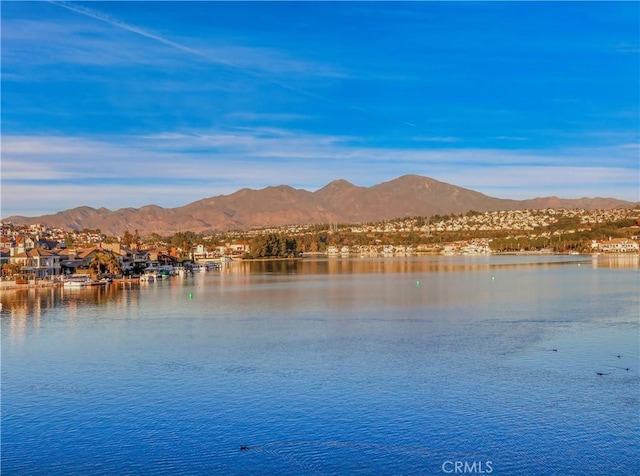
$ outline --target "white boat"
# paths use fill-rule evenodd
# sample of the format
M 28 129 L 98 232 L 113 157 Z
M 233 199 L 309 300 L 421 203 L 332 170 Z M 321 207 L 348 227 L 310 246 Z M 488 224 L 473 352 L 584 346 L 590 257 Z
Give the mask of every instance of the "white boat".
M 82 276 L 83 277 L 70 277 L 65 279 L 63 283 L 63 287 L 82 287 L 87 286 L 93 284 L 93 282 L 90 278 Z
M 162 278 L 161 270 L 158 268 L 152 266 L 144 269 L 144 273 L 140 277 L 140 282 L 152 282 L 163 279 Z
M 190 273 L 191 271 L 189 268 L 181 266 L 179 266 L 173 269 L 177 272 L 178 277 L 179 276 L 184 276 Z

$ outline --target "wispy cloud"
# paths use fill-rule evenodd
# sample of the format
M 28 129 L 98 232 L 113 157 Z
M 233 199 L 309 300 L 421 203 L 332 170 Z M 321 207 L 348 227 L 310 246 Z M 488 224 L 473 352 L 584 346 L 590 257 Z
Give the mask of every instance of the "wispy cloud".
M 17 68 L 33 70 L 39 67 L 66 64 L 107 67 L 132 65 L 145 66 L 153 65 L 167 67 L 176 64 L 177 57 L 168 49 L 155 48 L 154 54 L 150 54 L 148 46 L 119 35 L 115 35 L 113 28 L 99 24 L 91 24 L 84 21 L 75 21 L 59 22 L 48 20 L 2 19 L 3 62 L 13 69 Z
M 304 95 L 313 95 L 309 92 L 277 79 L 265 73 L 274 73 L 291 75 L 301 74 L 319 76 L 339 77 L 344 76 L 332 66 L 319 64 L 292 58 L 283 52 L 269 48 L 241 45 L 230 45 L 226 42 L 215 42 L 205 47 L 194 47 L 183 42 L 179 42 L 145 28 L 127 23 L 94 9 L 81 6 L 76 3 L 50 1 L 50 3 L 98 21 L 147 39 L 187 55 L 191 58 L 197 58 L 210 64 L 215 64 L 236 70 L 261 80 Z
M 615 51 L 619 53 L 636 54 L 636 55 L 640 53 L 640 45 L 631 43 L 621 43 L 615 46 Z
M 15 68 L 27 69 L 31 72 L 41 66 L 68 64 L 103 67 L 149 66 L 178 71 L 187 64 L 200 63 L 233 69 L 246 75 L 301 93 L 307 93 L 287 83 L 276 80 L 278 76 L 294 77 L 345 78 L 347 73 L 333 65 L 291 56 L 287 51 L 258 45 L 234 44 L 227 39 L 209 38 L 205 44 L 195 47 L 188 45 L 202 43 L 202 39 L 183 37 L 182 42 L 173 40 L 145 28 L 141 28 L 118 20 L 95 9 L 82 6 L 76 2 L 47 2 L 96 21 L 88 22 L 80 19 L 63 21 L 24 19 L 3 19 L 1 34 L 3 45 L 3 61 Z M 22 76 L 22 78 L 38 79 L 36 75 Z M 69 69 L 55 74 L 70 74 Z M 84 74 L 74 69 L 72 74 Z M 122 36 L 122 31 L 129 32 L 127 36 Z
M 622 144 L 617 146 L 617 148 L 622 149 L 627 149 L 636 150 L 636 151 L 640 150 L 640 143 L 631 143 L 627 144 Z
M 90 204 L 115 208 L 155 203 L 167 207 L 179 206 L 201 198 L 231 192 L 243 187 L 258 188 L 281 184 L 314 190 L 337 178 L 344 178 L 362 186 L 368 186 L 408 173 L 416 173 L 505 198 L 527 198 L 543 195 L 593 196 L 595 192 L 635 201 L 638 188 L 637 169 L 636 150 L 623 147 L 593 150 L 562 150 L 546 151 L 449 148 L 445 149 L 397 149 L 366 146 L 348 137 L 319 135 L 272 128 L 248 128 L 242 131 L 223 131 L 169 132 L 155 135 L 94 138 L 47 136 L 3 136 L 3 216 L 39 207 L 39 213 L 56 211 L 56 204 Z M 46 190 L 59 190 L 55 200 L 41 201 Z M 602 183 L 612 184 L 608 190 Z
M 525 137 L 515 136 L 498 136 L 494 138 L 502 141 L 525 141 L 529 140 L 529 139 Z
M 452 143 L 459 142 L 460 138 L 449 136 L 427 136 L 423 137 L 419 136 L 420 137 L 414 137 L 412 140 L 416 142 L 422 142 L 443 143 Z
M 311 119 L 313 116 L 305 114 L 281 113 L 268 113 L 246 112 L 237 112 L 226 115 L 227 119 L 234 121 L 239 120 L 239 121 L 255 123 L 256 122 L 287 122 Z

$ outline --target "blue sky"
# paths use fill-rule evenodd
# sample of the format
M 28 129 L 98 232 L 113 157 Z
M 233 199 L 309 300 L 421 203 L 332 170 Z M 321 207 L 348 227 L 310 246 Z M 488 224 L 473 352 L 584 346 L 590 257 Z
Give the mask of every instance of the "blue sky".
M 83 205 L 116 209 L 154 203 L 166 207 L 180 206 L 205 197 L 282 184 L 313 191 L 340 177 L 365 187 L 407 174 L 423 175 L 501 198 L 529 198 L 554 195 L 569 198 L 604 196 L 639 201 L 640 86 L 640 2 L 387 2 L 1 2 L 2 72 L 2 218 L 16 214 L 34 216 Z

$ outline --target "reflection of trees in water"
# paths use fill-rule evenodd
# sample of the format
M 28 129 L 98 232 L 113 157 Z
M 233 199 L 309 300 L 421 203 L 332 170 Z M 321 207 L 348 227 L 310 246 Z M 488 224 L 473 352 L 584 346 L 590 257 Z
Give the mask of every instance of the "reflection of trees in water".
M 421 257 L 398 257 L 386 258 L 382 257 L 346 258 L 335 257 L 325 258 L 307 258 L 300 260 L 245 261 L 231 271 L 232 273 L 259 274 L 359 274 L 443 272 L 468 272 L 493 270 L 525 266 L 550 267 L 566 265 L 575 265 L 577 258 L 565 259 L 567 256 L 548 254 L 550 255 L 502 255 L 497 257 L 479 256 L 443 256 Z M 635 254 L 627 255 L 601 255 L 592 259 L 592 267 L 631 268 L 640 268 L 640 255 Z M 581 256 L 584 265 L 588 263 L 589 256 Z
M 337 258 L 332 258 L 321 260 L 313 260 L 305 261 L 301 272 L 315 274 L 373 274 L 394 273 L 401 274 L 406 273 L 431 272 L 470 271 L 489 268 L 489 262 L 466 262 L 448 258 L 399 258 L 351 258 L 347 259 Z
M 424 265 L 418 261 L 409 259 L 388 259 L 352 258 L 348 259 L 336 258 L 323 259 L 281 260 L 245 262 L 250 272 L 260 274 L 349 274 L 372 273 L 403 273 L 424 270 Z M 459 268 L 459 266 L 439 266 L 442 270 Z
M 252 261 L 248 261 L 249 271 L 251 272 L 263 274 L 267 273 L 280 274 L 292 274 L 301 273 L 303 264 L 301 259 L 286 259 L 284 260 L 274 260 Z

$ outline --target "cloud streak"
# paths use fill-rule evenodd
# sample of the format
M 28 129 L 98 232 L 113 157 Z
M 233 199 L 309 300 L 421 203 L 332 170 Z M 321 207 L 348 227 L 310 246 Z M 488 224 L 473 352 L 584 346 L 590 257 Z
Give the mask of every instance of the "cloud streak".
M 49 0 L 49 3 L 69 10 L 85 16 L 108 24 L 118 28 L 138 35 L 170 47 L 177 50 L 213 63 L 233 69 L 262 81 L 313 99 L 325 101 L 325 99 L 315 94 L 269 77 L 245 66 L 240 63 L 209 52 L 187 46 L 154 33 L 142 28 L 120 21 L 100 12 L 73 4 Z

